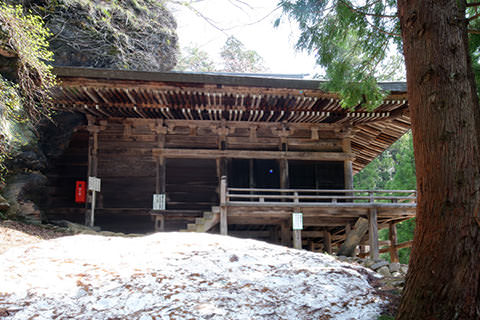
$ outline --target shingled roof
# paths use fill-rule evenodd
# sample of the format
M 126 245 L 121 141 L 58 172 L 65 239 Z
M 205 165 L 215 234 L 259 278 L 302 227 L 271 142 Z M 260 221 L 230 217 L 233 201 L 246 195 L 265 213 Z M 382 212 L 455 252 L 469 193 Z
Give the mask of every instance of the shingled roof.
M 56 108 L 83 112 L 101 118 L 114 117 L 199 120 L 217 120 L 261 122 L 306 123 L 343 123 L 353 125 L 352 151 L 355 156 L 353 163 L 354 173 L 359 171 L 411 128 L 406 97 L 406 84 L 402 82 L 381 83 L 380 87 L 390 92 L 383 104 L 372 112 L 359 105 L 353 110 L 347 110 L 341 107 L 339 97 L 335 94 L 321 89 L 324 81 L 280 78 L 273 76 L 241 75 L 210 73 L 158 72 L 126 71 L 84 68 L 58 67 L 53 70 L 61 82 L 52 92 Z

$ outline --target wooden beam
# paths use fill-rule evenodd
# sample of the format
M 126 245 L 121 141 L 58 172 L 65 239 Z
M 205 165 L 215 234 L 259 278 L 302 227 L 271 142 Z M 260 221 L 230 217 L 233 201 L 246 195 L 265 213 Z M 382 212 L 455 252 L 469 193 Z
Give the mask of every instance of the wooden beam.
M 396 249 L 397 243 L 397 231 L 396 224 L 394 223 L 389 223 L 389 229 L 390 249 L 390 254 L 391 262 L 399 262 L 399 258 L 397 248 Z
M 356 222 L 353 229 L 348 234 L 346 239 L 344 243 L 341 247 L 338 253 L 339 257 L 341 255 L 353 257 L 355 254 L 355 248 L 360 244 L 362 239 L 367 232 L 369 224 L 367 219 L 363 218 L 359 218 Z
M 377 216 L 377 212 L 376 208 L 372 208 L 369 212 L 369 238 L 370 254 L 370 258 L 376 260 L 374 259 L 378 259 L 379 255 L 378 233 Z
M 220 190 L 220 233 L 223 235 L 227 235 L 228 233 L 227 209 L 226 205 L 227 179 L 225 175 L 221 177 Z
M 267 151 L 245 150 L 227 150 L 205 149 L 178 149 L 166 148 L 164 149 L 153 149 L 154 154 L 160 154 L 168 158 L 172 158 L 213 159 L 225 157 L 229 158 L 248 159 L 277 159 L 300 160 L 305 160 L 305 159 L 321 161 L 343 161 L 347 159 L 351 159 L 352 155 L 341 152 L 313 152 L 291 151 Z
M 327 230 L 325 229 L 323 232 L 324 236 L 323 240 L 324 244 L 325 252 L 329 254 L 332 254 L 332 238 L 331 233 Z

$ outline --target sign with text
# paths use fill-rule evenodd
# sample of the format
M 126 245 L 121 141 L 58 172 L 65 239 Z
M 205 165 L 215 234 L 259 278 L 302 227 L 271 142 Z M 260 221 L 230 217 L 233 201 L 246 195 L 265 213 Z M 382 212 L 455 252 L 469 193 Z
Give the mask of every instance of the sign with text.
M 165 210 L 165 206 L 166 198 L 165 194 L 154 194 L 153 197 L 153 210 Z
M 101 179 L 100 179 L 96 177 L 89 177 L 88 180 L 88 190 L 97 191 L 95 192 L 100 192 L 101 188 Z
M 292 213 L 292 229 L 295 230 L 303 230 L 303 213 Z

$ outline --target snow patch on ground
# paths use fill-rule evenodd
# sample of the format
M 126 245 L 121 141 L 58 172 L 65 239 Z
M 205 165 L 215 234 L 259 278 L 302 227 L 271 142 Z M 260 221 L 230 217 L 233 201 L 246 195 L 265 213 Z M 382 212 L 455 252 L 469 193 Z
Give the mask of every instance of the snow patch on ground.
M 142 319 L 306 319 L 369 320 L 377 318 L 385 301 L 376 295 L 374 289 L 368 284 L 365 274 L 372 272 L 362 267 L 340 262 L 331 256 L 272 245 L 259 241 L 199 233 L 159 233 L 139 238 L 128 238 L 81 235 L 66 237 L 10 249 L 0 256 L 0 318 L 11 319 Z

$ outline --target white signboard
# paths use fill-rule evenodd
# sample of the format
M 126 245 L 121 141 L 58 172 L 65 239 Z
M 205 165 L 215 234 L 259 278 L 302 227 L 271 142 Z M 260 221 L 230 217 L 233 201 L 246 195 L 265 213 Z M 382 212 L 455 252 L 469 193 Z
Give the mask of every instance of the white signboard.
M 153 197 L 153 210 L 165 210 L 165 205 L 166 199 L 165 194 L 154 194 Z
M 97 191 L 95 192 L 100 192 L 101 186 L 101 179 L 100 179 L 96 177 L 89 177 L 88 180 L 88 190 Z
M 292 229 L 295 230 L 303 230 L 303 214 L 301 213 L 292 213 Z

